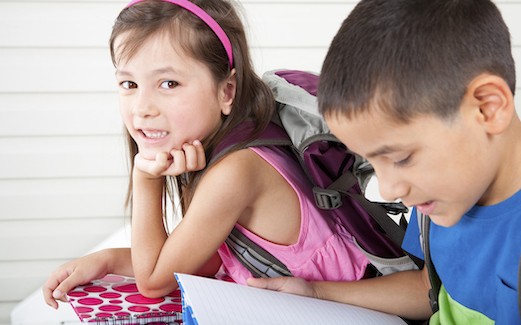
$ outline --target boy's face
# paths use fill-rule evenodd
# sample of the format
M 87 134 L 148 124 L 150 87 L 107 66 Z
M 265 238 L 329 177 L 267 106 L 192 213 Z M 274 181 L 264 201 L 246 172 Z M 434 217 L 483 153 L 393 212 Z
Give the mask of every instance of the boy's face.
M 326 120 L 331 130 L 348 148 L 366 158 L 375 169 L 381 195 L 385 199 L 391 201 L 400 200 L 407 206 L 416 206 L 419 211 L 430 216 L 434 223 L 448 227 L 456 224 L 465 212 L 486 196 L 494 177 L 493 159 L 487 159 L 487 138 L 472 114 L 463 112 L 451 122 L 432 116 L 415 117 L 410 123 L 394 124 L 389 117 L 378 112 L 373 114 L 367 113 L 349 119 L 340 115 L 327 116 Z

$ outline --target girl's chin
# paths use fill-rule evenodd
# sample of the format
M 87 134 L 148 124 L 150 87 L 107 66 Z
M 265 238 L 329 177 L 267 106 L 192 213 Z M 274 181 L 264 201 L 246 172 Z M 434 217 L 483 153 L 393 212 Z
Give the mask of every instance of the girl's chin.
M 139 153 L 141 157 L 147 160 L 155 160 L 157 155 L 159 152 L 155 150 L 149 150 L 145 149 L 143 150 L 139 150 Z
M 138 144 L 138 153 L 139 151 L 141 157 L 148 160 L 155 160 L 158 154 L 163 153 L 165 153 L 169 155 L 170 152 L 176 148 L 171 144 L 167 144 L 165 145 L 160 147 L 160 146 L 153 147 L 144 145 L 140 146 Z

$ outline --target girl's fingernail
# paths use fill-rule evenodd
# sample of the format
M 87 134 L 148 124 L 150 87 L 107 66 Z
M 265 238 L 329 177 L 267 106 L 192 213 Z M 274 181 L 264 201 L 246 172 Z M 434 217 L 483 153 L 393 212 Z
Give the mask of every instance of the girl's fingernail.
M 62 297 L 63 293 L 59 290 L 54 290 L 52 296 L 53 294 L 53 298 L 57 299 Z

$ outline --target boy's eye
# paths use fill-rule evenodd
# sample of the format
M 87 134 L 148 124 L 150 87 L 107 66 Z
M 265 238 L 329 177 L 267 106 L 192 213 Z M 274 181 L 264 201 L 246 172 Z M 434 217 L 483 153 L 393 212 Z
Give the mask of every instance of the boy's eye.
M 124 81 L 120 83 L 121 87 L 122 87 L 126 89 L 133 89 L 137 88 L 137 84 L 131 81 Z
M 408 165 L 411 161 L 412 155 L 408 155 L 407 157 L 398 161 L 394 163 L 396 166 L 401 167 Z
M 166 89 L 171 89 L 175 88 L 178 84 L 177 82 L 170 80 L 166 80 L 168 81 L 163 81 L 160 86 L 161 88 Z

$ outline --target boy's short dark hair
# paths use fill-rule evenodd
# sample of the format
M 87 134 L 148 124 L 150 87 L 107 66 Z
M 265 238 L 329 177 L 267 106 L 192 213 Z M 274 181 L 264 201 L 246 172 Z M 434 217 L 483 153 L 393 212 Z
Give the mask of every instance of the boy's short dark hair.
M 333 112 L 349 118 L 376 106 L 398 122 L 405 122 L 421 114 L 430 114 L 449 119 L 457 113 L 468 83 L 477 75 L 487 72 L 505 79 L 513 94 L 515 89 L 515 67 L 511 52 L 510 33 L 497 7 L 490 0 L 361 0 L 343 23 L 332 43 L 323 65 L 318 93 L 320 112 L 327 116 Z

